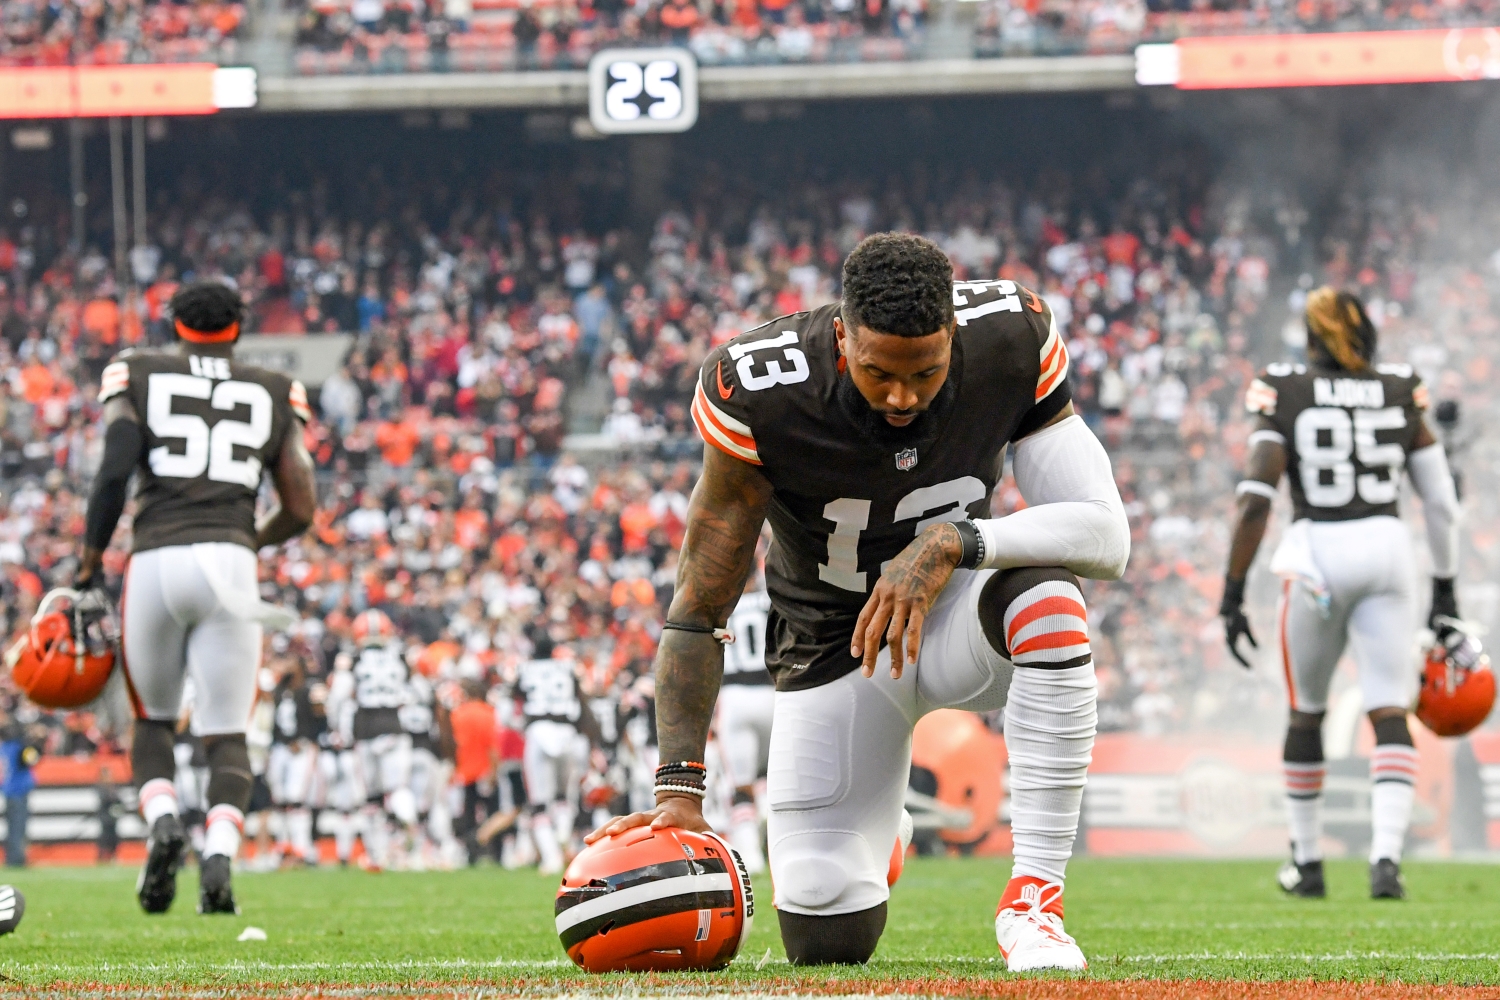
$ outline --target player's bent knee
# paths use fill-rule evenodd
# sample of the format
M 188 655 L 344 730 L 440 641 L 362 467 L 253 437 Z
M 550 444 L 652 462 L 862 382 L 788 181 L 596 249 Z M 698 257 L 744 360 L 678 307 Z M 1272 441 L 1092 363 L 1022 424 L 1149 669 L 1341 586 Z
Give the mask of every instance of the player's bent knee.
M 823 830 L 789 834 L 778 838 L 770 846 L 770 864 L 778 908 L 813 916 L 832 911 L 864 910 L 884 902 L 890 893 L 886 878 L 889 865 L 888 856 L 878 859 L 865 837 L 855 832 Z
M 777 913 L 784 946 L 790 965 L 863 964 L 870 959 L 883 932 L 887 917 L 887 904 L 883 902 L 873 907 L 852 913 L 823 916 L 811 916 L 779 909 Z
M 981 625 L 991 646 L 1019 667 L 1061 669 L 1091 664 L 1086 608 L 1077 576 L 1062 567 L 1020 567 L 996 572 L 985 584 L 980 596 L 979 611 Z

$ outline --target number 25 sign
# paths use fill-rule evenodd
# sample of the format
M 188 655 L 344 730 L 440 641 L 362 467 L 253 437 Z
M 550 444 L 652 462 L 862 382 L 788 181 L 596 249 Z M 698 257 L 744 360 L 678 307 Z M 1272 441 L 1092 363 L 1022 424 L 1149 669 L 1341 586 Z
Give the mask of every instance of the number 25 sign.
M 604 134 L 663 133 L 687 131 L 696 122 L 698 111 L 697 64 L 691 52 L 680 48 L 645 48 L 641 49 L 609 49 L 598 52 L 589 63 L 590 120 L 596 130 Z

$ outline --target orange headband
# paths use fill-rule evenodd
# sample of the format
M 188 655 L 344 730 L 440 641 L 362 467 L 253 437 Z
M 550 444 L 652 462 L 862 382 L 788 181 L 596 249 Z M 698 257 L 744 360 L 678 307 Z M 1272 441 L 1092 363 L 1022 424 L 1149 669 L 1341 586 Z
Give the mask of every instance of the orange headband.
M 233 341 L 239 335 L 239 322 L 234 322 L 219 331 L 208 332 L 193 330 L 179 320 L 174 320 L 176 332 L 184 340 L 195 343 L 207 344 Z

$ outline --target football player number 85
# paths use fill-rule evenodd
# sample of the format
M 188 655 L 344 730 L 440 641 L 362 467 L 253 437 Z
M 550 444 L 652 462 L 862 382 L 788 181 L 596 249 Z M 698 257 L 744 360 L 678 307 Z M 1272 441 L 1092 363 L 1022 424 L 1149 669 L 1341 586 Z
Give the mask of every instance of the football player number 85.
M 259 486 L 262 461 L 253 455 L 240 461 L 233 458 L 236 445 L 257 450 L 268 442 L 272 427 L 273 403 L 269 392 L 257 383 L 233 381 L 214 382 L 209 378 L 177 373 L 154 373 L 149 378 L 147 400 L 147 426 L 158 439 L 183 439 L 184 451 L 178 455 L 164 444 L 152 449 L 147 457 L 156 476 L 175 478 L 195 478 L 206 473 L 211 481 L 239 484 L 253 490 Z M 177 397 L 207 400 L 215 410 L 233 411 L 240 406 L 249 406 L 249 422 L 221 418 L 211 428 L 201 416 L 173 412 L 173 400 Z
M 1302 486 L 1309 505 L 1324 508 L 1340 507 L 1351 502 L 1357 492 L 1361 500 L 1373 506 L 1396 501 L 1405 454 L 1399 443 L 1379 444 L 1376 438 L 1376 431 L 1406 428 L 1406 415 L 1400 407 L 1355 410 L 1352 417 L 1346 409 L 1335 407 L 1313 407 L 1300 412 L 1293 426 Z M 1368 469 L 1387 469 L 1385 479 L 1370 472 L 1357 476 L 1352 456 Z M 1324 482 L 1325 471 L 1332 481 Z

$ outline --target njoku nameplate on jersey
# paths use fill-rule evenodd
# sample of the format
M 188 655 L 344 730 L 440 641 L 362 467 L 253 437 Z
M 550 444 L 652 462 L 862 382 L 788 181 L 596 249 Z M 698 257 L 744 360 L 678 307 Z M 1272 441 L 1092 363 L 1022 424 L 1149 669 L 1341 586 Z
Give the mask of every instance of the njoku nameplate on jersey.
M 680 133 L 692 127 L 698 117 L 698 87 L 696 59 L 686 48 L 653 48 L 601 50 L 591 60 L 588 68 L 591 123 L 597 131 L 606 134 Z

